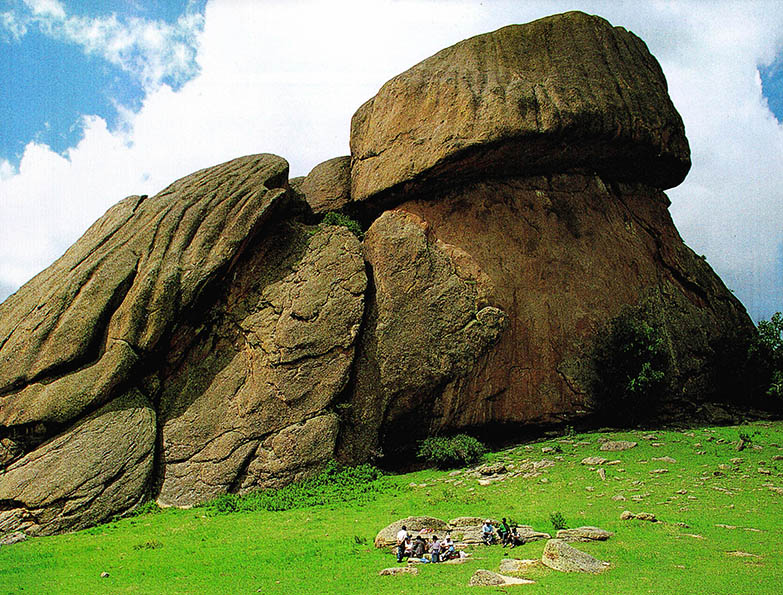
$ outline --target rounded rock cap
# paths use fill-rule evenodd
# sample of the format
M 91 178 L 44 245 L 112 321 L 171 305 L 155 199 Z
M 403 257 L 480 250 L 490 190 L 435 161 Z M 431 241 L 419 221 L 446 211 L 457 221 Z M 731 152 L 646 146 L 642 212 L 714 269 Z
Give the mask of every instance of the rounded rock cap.
M 660 66 L 639 37 L 600 18 L 580 12 L 568 12 L 470 38 L 443 50 L 388 81 L 371 100 L 365 103 L 353 116 L 351 130 L 351 199 L 358 202 L 382 193 L 407 192 L 495 176 L 544 174 L 577 170 L 597 173 L 607 178 L 628 182 L 639 182 L 663 189 L 678 185 L 690 169 L 690 152 L 681 118 L 669 98 L 667 84 Z

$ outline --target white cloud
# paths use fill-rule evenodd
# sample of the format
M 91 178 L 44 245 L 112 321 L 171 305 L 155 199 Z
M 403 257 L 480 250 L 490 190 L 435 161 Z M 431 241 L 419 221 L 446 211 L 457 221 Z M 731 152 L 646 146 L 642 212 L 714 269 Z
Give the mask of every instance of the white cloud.
M 25 3 L 32 11 L 36 16 L 51 17 L 61 19 L 65 18 L 65 10 L 63 5 L 57 0 L 24 0 Z
M 329 2 L 213 0 L 207 5 L 203 26 L 199 15 L 188 15 L 172 29 L 157 23 L 57 16 L 57 2 L 34 4 L 61 35 L 133 72 L 148 83 L 147 94 L 138 112 L 122 109 L 124 124 L 112 132 L 100 118 L 86 118 L 84 138 L 61 158 L 42 144 L 28 144 L 17 173 L 0 163 L 0 221 L 14 221 L 13 230 L 0 240 L 0 282 L 20 284 L 62 252 L 99 214 L 126 194 L 155 192 L 181 175 L 243 154 L 274 151 L 291 161 L 293 175 L 304 175 L 318 162 L 348 152 L 349 117 L 389 78 L 440 49 L 469 36 L 576 7 L 600 15 L 639 34 L 662 63 L 674 102 L 684 118 L 695 164 L 686 182 L 669 192 L 674 219 L 687 242 L 706 257 L 758 319 L 783 308 L 781 269 L 781 214 L 783 210 L 783 132 L 762 98 L 756 66 L 770 62 L 783 47 L 783 17 L 766 3 L 640 3 L 555 1 Z M 159 82 L 176 71 L 194 73 L 199 73 L 177 90 Z
M 122 20 L 115 15 L 93 17 L 68 15 L 64 5 L 56 0 L 24 0 L 24 4 L 29 8 L 30 14 L 3 13 L 0 17 L 0 22 L 18 41 L 27 31 L 28 27 L 34 26 L 50 37 L 78 45 L 89 55 L 97 55 L 134 76 L 146 88 L 154 89 L 165 81 L 179 83 L 193 76 L 195 72 L 196 43 L 203 24 L 203 16 L 194 12 L 186 12 L 173 24 L 158 20 L 152 20 L 135 17 Z
M 14 13 L 9 11 L 7 12 L 0 13 L 0 29 L 5 30 L 6 33 L 10 34 L 10 38 L 15 41 L 19 41 L 27 32 L 27 28 L 24 23 L 20 21 Z

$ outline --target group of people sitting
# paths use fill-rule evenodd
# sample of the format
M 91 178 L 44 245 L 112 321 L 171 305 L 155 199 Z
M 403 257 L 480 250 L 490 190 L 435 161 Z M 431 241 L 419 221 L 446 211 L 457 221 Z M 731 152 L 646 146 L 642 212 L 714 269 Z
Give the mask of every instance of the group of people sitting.
M 403 525 L 396 535 L 396 548 L 397 560 L 400 564 L 404 558 L 436 563 L 451 559 L 460 557 L 460 552 L 457 550 L 449 530 L 441 541 L 437 535 L 428 536 L 429 530 L 424 528 L 414 539 L 407 531 L 407 527 Z M 482 524 L 481 534 L 482 541 L 486 546 L 501 542 L 504 548 L 509 545 L 513 548 L 526 542 L 520 535 L 516 524 L 510 525 L 505 516 L 496 528 L 489 518 Z M 428 552 L 429 558 L 424 557 Z
M 517 546 L 524 544 L 524 539 L 519 535 L 517 525 L 510 526 L 506 518 L 503 517 L 499 527 L 496 529 L 491 520 L 487 519 L 482 526 L 482 540 L 485 545 L 491 545 L 498 542 L 502 543 L 503 547 L 510 545 L 512 549 Z
M 403 526 L 397 534 L 397 562 L 402 562 L 404 558 L 416 559 L 422 562 L 428 562 L 437 563 L 451 559 L 460 557 L 449 530 L 446 535 L 442 540 L 436 535 L 432 535 L 429 542 L 425 536 L 427 529 L 423 530 L 414 539 L 409 535 L 406 526 Z M 429 559 L 425 557 L 425 552 L 430 554 Z

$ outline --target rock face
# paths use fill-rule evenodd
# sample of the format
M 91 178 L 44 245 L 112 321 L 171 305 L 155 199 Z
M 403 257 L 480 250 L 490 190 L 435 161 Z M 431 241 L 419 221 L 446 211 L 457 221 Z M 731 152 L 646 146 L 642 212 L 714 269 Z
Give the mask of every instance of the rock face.
M 387 82 L 373 99 L 364 104 L 353 117 L 351 128 L 351 192 L 353 201 L 362 201 L 391 189 L 407 193 L 417 186 L 442 185 L 447 180 L 463 182 L 493 174 L 508 176 L 586 169 L 616 180 L 647 183 L 662 189 L 680 184 L 690 167 L 690 155 L 682 121 L 671 102 L 661 68 L 638 37 L 595 16 L 572 11 L 523 25 L 515 25 L 469 39 L 443 50 Z
M 153 467 L 155 432 L 155 414 L 146 397 L 135 389 L 116 398 L 70 428 L 8 466 L 0 478 L 0 532 L 20 529 L 31 536 L 87 527 L 130 509 L 143 498 Z
M 327 408 L 346 385 L 353 356 L 353 346 L 362 318 L 366 278 L 359 240 L 345 228 L 329 226 L 314 233 L 305 227 L 282 223 L 256 246 L 253 254 L 237 264 L 231 285 L 227 285 L 205 317 L 179 327 L 165 350 L 170 357 L 158 376 L 162 442 L 159 503 L 182 505 L 199 503 L 228 491 L 243 492 L 254 487 L 277 487 L 298 479 L 332 459 L 339 426 L 337 415 Z
M 109 210 L 65 255 L 0 305 L 0 532 L 50 533 L 88 526 L 129 510 L 145 498 L 173 505 L 195 505 L 221 494 L 277 487 L 318 471 L 332 457 L 347 463 L 409 455 L 420 438 L 462 430 L 496 432 L 497 427 L 569 420 L 589 412 L 591 348 L 611 320 L 630 308 L 661 331 L 670 361 L 669 400 L 662 403 L 662 416 L 716 399 L 722 347 L 753 332 L 753 325 L 742 307 L 704 261 L 683 244 L 671 220 L 664 189 L 681 182 L 691 164 L 682 122 L 670 101 L 662 71 L 641 40 L 597 17 L 574 12 L 501 29 L 449 47 L 388 82 L 352 119 L 351 156 L 329 160 L 289 183 L 287 161 L 274 155 L 251 155 L 191 174 L 153 197 L 131 196 Z M 357 216 L 367 230 L 362 241 L 344 228 L 315 223 L 332 209 Z
M 497 341 L 505 327 L 506 314 L 486 301 L 489 281 L 469 255 L 455 246 L 436 240 L 420 217 L 408 213 L 391 211 L 380 216 L 368 230 L 364 243 L 364 255 L 373 273 L 374 293 L 370 302 L 356 369 L 356 377 L 343 436 L 343 456 L 354 460 L 382 445 L 387 450 L 394 450 L 394 436 L 404 434 L 412 438 L 426 436 L 452 424 L 452 406 L 445 395 L 454 390 L 491 346 Z

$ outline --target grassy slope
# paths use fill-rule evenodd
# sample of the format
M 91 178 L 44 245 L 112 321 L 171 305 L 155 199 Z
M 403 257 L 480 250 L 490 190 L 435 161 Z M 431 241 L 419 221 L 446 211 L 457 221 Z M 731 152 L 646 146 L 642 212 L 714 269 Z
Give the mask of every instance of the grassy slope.
M 608 542 L 579 545 L 581 549 L 614 565 L 610 571 L 594 576 L 563 574 L 541 568 L 528 576 L 538 582 L 519 590 L 584 593 L 774 593 L 782 591 L 783 496 L 769 487 L 783 487 L 783 461 L 772 461 L 773 455 L 783 454 L 783 421 L 738 427 L 697 429 L 686 432 L 657 432 L 659 446 L 641 438 L 646 432 L 576 435 L 571 443 L 555 439 L 493 453 L 488 460 L 516 461 L 563 458 L 536 478 L 512 479 L 480 487 L 474 478 L 455 486 L 448 472 L 424 471 L 388 479 L 401 488 L 364 505 L 346 504 L 280 512 L 258 512 L 208 517 L 202 509 L 174 510 L 131 518 L 74 534 L 35 539 L 0 550 L 0 593 L 380 593 L 419 592 L 462 593 L 476 568 L 495 570 L 504 554 L 520 558 L 540 558 L 544 542 L 531 543 L 511 551 L 496 547 L 476 549 L 473 561 L 462 565 L 421 566 L 419 576 L 379 577 L 378 570 L 395 564 L 392 554 L 371 547 L 376 532 L 390 522 L 409 515 L 424 514 L 447 519 L 459 516 L 506 516 L 551 533 L 550 512 L 561 511 L 571 526 L 594 525 L 616 532 Z M 604 436 L 639 441 L 638 447 L 619 453 L 600 453 L 598 439 Z M 580 464 L 583 457 L 599 455 L 622 462 L 606 467 L 606 481 L 602 481 L 596 471 Z M 663 522 L 620 521 L 620 513 L 624 510 L 654 512 Z M 740 431 L 751 433 L 755 446 L 738 453 L 734 447 Z M 558 445 L 562 453 L 541 454 L 542 447 Z M 666 456 L 676 459 L 675 463 L 651 460 Z M 668 473 L 651 475 L 650 470 L 666 468 Z M 744 460 L 736 466 L 729 461 L 736 456 Z M 771 470 L 771 475 L 759 474 L 759 467 Z M 736 550 L 755 556 L 729 555 Z M 477 593 L 497 588 L 475 588 Z M 611 499 L 622 494 L 626 502 Z

